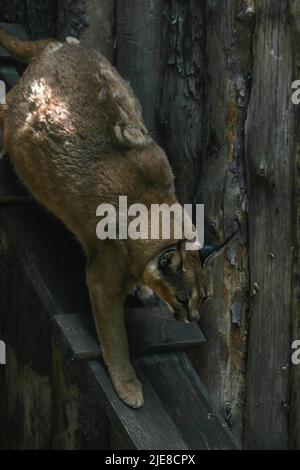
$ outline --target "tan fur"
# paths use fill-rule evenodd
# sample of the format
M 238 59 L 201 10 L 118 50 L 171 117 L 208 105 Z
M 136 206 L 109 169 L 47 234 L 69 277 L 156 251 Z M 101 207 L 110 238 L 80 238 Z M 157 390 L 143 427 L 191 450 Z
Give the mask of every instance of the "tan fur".
M 121 399 L 130 406 L 139 407 L 143 401 L 142 391 L 130 361 L 123 312 L 124 299 L 136 284 L 146 285 L 168 303 L 176 318 L 183 321 L 197 319 L 200 306 L 211 294 L 210 275 L 203 269 L 196 252 L 182 253 L 182 247 L 166 255 L 167 265 L 165 273 L 159 263 L 166 247 L 175 244 L 178 240 L 122 240 L 100 242 L 96 236 L 96 209 L 101 202 L 117 205 L 119 195 L 127 195 L 129 205 L 138 202 L 150 208 L 151 204 L 176 203 L 173 175 L 164 151 L 151 139 L 143 122 L 140 105 L 130 87 L 104 57 L 97 52 L 77 45 L 47 40 L 31 43 L 15 40 L 0 30 L 0 43 L 18 58 L 32 61 L 20 81 L 7 97 L 7 105 L 0 113 L 0 119 L 4 132 L 4 143 L 19 176 L 34 195 L 66 224 L 81 242 L 87 255 L 87 281 L 95 319 L 105 359 L 114 385 Z

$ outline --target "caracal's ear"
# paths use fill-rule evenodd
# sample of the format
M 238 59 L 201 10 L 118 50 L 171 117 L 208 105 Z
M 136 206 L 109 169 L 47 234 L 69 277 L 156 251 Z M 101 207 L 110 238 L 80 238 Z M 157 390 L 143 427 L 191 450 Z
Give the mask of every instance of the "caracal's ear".
M 221 250 L 218 246 L 212 245 L 204 245 L 200 251 L 199 249 L 199 257 L 204 268 L 206 267 L 214 260 L 224 252 L 225 248 L 226 247 L 222 247 Z

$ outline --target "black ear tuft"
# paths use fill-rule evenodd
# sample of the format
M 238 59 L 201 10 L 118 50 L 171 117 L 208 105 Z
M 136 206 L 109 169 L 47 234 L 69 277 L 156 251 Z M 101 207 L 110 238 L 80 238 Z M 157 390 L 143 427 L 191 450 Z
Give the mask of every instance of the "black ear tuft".
M 238 230 L 237 230 L 221 245 L 220 246 L 212 245 L 204 245 L 199 251 L 199 257 L 202 263 L 202 266 L 205 267 L 212 261 L 222 254 L 230 241 L 233 239 L 238 232 Z
M 199 257 L 200 259 L 203 267 L 204 267 L 210 262 L 208 261 L 215 257 L 216 257 L 219 250 L 219 247 L 215 245 L 205 245 L 198 251 Z

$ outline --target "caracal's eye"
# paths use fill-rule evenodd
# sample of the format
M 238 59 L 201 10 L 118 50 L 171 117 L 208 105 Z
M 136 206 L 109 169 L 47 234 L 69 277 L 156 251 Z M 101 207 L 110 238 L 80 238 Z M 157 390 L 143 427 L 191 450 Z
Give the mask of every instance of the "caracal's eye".
M 162 269 L 163 268 L 167 266 L 173 271 L 178 271 L 181 266 L 182 268 L 182 257 L 180 252 L 176 251 L 165 252 L 160 258 L 159 261 L 159 265 Z
M 159 261 L 159 265 L 160 267 L 164 267 L 170 264 L 170 255 L 169 253 L 165 253 L 160 257 Z

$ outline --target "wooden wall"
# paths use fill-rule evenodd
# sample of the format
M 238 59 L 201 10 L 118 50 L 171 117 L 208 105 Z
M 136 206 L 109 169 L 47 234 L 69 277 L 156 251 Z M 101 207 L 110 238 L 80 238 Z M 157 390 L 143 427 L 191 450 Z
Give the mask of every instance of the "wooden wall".
M 214 266 L 215 297 L 201 318 L 201 324 L 208 337 L 207 345 L 192 354 L 193 361 L 228 423 L 247 448 L 300 448 L 300 367 L 292 366 L 290 361 L 292 340 L 300 339 L 299 192 L 300 110 L 291 103 L 291 82 L 299 78 L 300 24 L 300 8 L 297 0 L 143 0 L 90 0 L 69 2 L 60 0 L 50 9 L 50 2 L 9 0 L 1 2 L 0 19 L 24 22 L 33 38 L 39 31 L 56 32 L 60 38 L 70 34 L 80 37 L 83 43 L 103 51 L 131 83 L 142 103 L 147 125 L 167 152 L 175 174 L 178 196 L 182 202 L 203 202 L 206 207 L 206 242 L 220 242 L 239 226 L 240 237 Z M 16 5 L 21 4 L 20 14 L 16 16 Z M 42 12 L 47 12 L 47 26 Z M 53 11 L 57 16 L 53 22 Z
M 0 326 L 1 338 L 5 338 L 7 348 L 6 365 L 0 367 L 0 449 L 38 450 L 57 449 L 71 450 L 76 449 L 90 450 L 110 449 L 110 424 L 98 402 L 87 377 L 85 364 L 71 360 L 66 353 L 59 336 L 55 332 L 54 321 L 38 296 L 18 255 L 16 244 L 12 243 L 0 222 Z
M 39 37 L 56 36 L 57 32 L 57 0 L 1 0 L 0 9 L 0 21 L 2 22 L 19 23 L 26 27 L 26 29 L 32 39 L 39 38 Z

